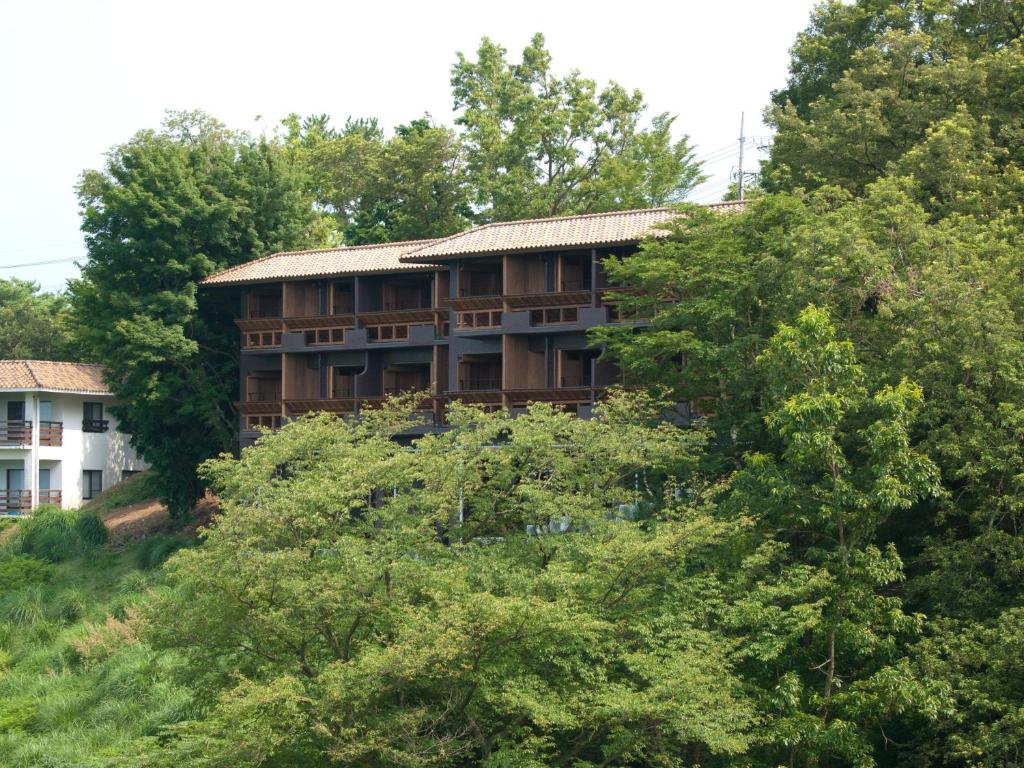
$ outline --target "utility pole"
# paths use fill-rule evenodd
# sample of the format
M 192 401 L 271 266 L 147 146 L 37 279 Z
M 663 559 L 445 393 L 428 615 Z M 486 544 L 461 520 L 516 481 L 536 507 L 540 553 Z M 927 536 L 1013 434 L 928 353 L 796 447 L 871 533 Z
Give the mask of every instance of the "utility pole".
M 744 132 L 744 112 L 741 112 L 741 126 L 739 140 L 738 180 L 738 200 L 742 201 L 744 198 L 744 181 L 743 160 L 745 139 Z

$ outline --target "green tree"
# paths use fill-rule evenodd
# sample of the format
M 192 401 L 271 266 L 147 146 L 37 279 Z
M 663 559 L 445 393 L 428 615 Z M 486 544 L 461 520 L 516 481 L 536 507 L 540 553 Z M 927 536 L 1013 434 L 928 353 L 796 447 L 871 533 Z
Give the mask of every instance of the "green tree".
M 812 306 L 801 312 L 794 326 L 782 325 L 756 362 L 765 370 L 766 422 L 772 437 L 771 449 L 750 454 L 735 481 L 737 492 L 731 503 L 754 511 L 788 543 L 796 563 L 815 567 L 816 588 L 809 589 L 804 609 L 819 614 L 802 638 L 784 651 L 787 696 L 799 705 L 779 706 L 768 728 L 779 760 L 811 766 L 837 758 L 848 764 L 861 764 L 875 753 L 876 729 L 912 710 L 927 715 L 948 704 L 942 687 L 925 685 L 911 674 L 900 652 L 899 637 L 919 633 L 922 619 L 905 613 L 900 598 L 885 591 L 903 579 L 902 562 L 894 544 L 879 541 L 879 533 L 888 517 L 940 492 L 938 467 L 911 446 L 911 430 L 922 400 L 921 387 L 906 380 L 869 393 L 852 342 L 837 340 L 835 328 L 827 313 Z
M 427 116 L 397 127 L 393 136 L 387 139 L 375 120 L 348 120 L 341 130 L 332 129 L 326 116 L 315 116 L 301 121 L 294 115 L 283 121 L 289 132 L 287 143 L 309 168 L 318 201 L 335 216 L 340 235 L 347 244 L 375 243 L 445 236 L 462 230 L 469 224 L 469 194 L 464 174 L 463 151 L 457 135 L 449 128 L 435 125 Z
M 0 281 L 0 359 L 33 359 L 79 361 L 82 357 L 71 342 L 68 327 L 68 299 L 63 293 L 40 293 L 37 283 L 14 278 Z
M 148 753 L 151 765 L 171 765 L 203 759 L 208 765 L 505 766 L 710 763 L 745 751 L 754 715 L 726 659 L 727 646 L 693 598 L 715 582 L 715 553 L 741 544 L 742 523 L 716 520 L 681 488 L 689 483 L 702 434 L 656 423 L 655 404 L 635 398 L 612 400 L 589 422 L 539 404 L 520 417 L 454 406 L 450 432 L 423 438 L 411 452 L 389 439 L 410 417 L 401 403 L 369 415 L 361 424 L 314 415 L 265 437 L 238 458 L 209 462 L 204 470 L 225 506 L 202 546 L 176 555 L 169 566 L 177 592 L 151 608 L 154 642 L 185 652 L 209 697 L 205 717 L 178 725 Z
M 1019 110 L 1024 6 L 1019 0 L 975 1 L 951 0 L 860 0 L 851 4 L 828 2 L 819 7 L 794 47 L 789 87 L 775 94 L 775 104 L 767 115 L 777 128 L 772 155 L 765 169 L 769 186 L 776 189 L 836 184 L 858 192 L 916 147 L 925 133 L 962 113 L 973 118 L 974 126 L 958 139 L 971 151 L 986 152 L 997 169 L 1022 162 L 1024 124 Z
M 158 478 L 161 495 L 177 513 L 187 509 L 199 491 L 196 464 L 232 445 L 237 422 L 230 405 L 235 393 L 237 343 L 230 296 L 207 297 L 197 290 L 197 281 L 213 272 L 269 252 L 310 245 L 318 223 L 301 169 L 289 163 L 276 143 L 233 133 L 203 113 L 172 113 L 161 131 L 142 131 L 110 152 L 104 170 L 84 172 L 78 190 L 89 257 L 80 278 L 70 284 L 75 336 L 85 355 L 104 366 L 109 387 L 119 400 L 116 413 Z
M 665 113 L 654 117 L 649 128 L 640 127 L 645 107 L 642 94 L 612 83 L 599 92 L 595 83 L 574 70 L 562 77 L 551 71 L 551 56 L 538 33 L 523 51 L 521 64 L 508 63 L 505 48 L 484 37 L 474 61 L 460 53 L 451 78 L 458 125 L 462 126 L 470 184 L 481 221 L 495 221 L 660 205 L 679 200 L 703 178 L 685 136 L 674 142 L 670 134 L 674 119 Z

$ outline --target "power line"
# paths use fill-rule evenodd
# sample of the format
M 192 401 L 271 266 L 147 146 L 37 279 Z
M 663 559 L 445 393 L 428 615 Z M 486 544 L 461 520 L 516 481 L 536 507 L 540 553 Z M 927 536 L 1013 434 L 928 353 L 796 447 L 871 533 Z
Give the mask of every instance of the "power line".
M 32 262 L 18 264 L 4 265 L 0 265 L 0 269 L 10 269 L 48 265 L 74 262 L 78 260 L 77 258 L 66 258 L 62 259 L 58 259 Z

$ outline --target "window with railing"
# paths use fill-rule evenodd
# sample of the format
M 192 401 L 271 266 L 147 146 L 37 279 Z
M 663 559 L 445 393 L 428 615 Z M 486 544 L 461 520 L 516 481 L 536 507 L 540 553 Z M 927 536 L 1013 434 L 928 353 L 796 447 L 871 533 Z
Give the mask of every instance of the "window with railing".
M 461 329 L 493 328 L 501 326 L 501 318 L 502 312 L 499 310 L 495 311 L 480 311 L 460 312 L 457 316 L 458 327 Z
M 265 376 L 252 376 L 248 378 L 247 383 L 246 400 L 249 402 L 272 402 L 281 400 L 282 394 L 282 386 L 279 373 L 273 377 Z
M 250 294 L 248 298 L 248 318 L 252 319 L 263 318 L 276 318 L 281 317 L 282 311 L 282 296 L 279 290 L 275 292 L 255 292 Z
M 282 338 L 282 332 L 278 331 L 264 331 L 262 332 L 248 332 L 243 335 L 243 347 L 248 349 L 259 348 L 267 348 L 280 346 Z
M 268 429 L 275 430 L 280 428 L 282 423 L 282 417 L 278 414 L 263 414 L 259 415 L 248 415 L 245 419 L 246 431 L 255 431 L 259 429 Z
M 409 334 L 409 329 L 408 325 L 378 325 L 366 327 L 368 342 L 383 342 L 404 340 L 408 338 Z
M 333 328 L 323 328 L 307 330 L 304 331 L 306 345 L 344 344 L 345 340 L 345 328 L 339 327 Z
M 104 418 L 103 407 L 103 403 L 91 402 L 85 402 L 83 405 L 83 417 L 82 428 L 83 432 L 100 433 L 108 431 L 109 425 L 108 421 Z

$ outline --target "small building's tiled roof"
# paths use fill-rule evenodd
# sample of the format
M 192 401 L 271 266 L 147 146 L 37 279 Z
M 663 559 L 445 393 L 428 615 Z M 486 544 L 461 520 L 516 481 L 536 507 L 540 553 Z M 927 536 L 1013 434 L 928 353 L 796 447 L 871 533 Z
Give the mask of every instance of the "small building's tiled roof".
M 102 368 L 96 365 L 66 362 L 30 360 L 0 360 L 0 389 L 78 392 L 93 394 L 111 394 L 102 379 Z
M 200 282 L 204 285 L 238 285 L 288 279 L 320 277 L 335 277 L 358 274 L 385 273 L 429 269 L 434 265 L 404 263 L 398 259 L 407 253 L 434 242 L 434 240 L 415 240 L 380 244 L 300 251 L 275 253 L 225 270 L 205 278 Z
M 403 261 L 416 263 L 468 255 L 503 253 L 557 248 L 620 244 L 637 242 L 649 236 L 668 234 L 657 226 L 680 214 L 671 208 L 649 208 L 518 221 L 490 223 L 425 245 L 403 257 Z M 744 204 L 740 202 L 727 202 L 705 206 L 719 212 L 741 210 Z

